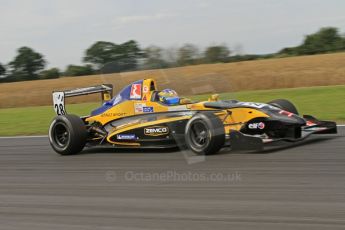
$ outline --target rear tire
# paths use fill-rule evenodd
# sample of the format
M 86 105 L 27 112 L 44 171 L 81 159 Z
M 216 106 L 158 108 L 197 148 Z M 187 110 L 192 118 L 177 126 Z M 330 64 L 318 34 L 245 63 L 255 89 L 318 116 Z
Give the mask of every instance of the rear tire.
M 299 114 L 297 109 L 293 103 L 288 100 L 284 99 L 278 99 L 274 100 L 267 103 L 273 106 L 277 107 L 283 110 L 293 113 L 297 115 Z
M 202 113 L 199 113 L 193 116 L 188 122 L 186 126 L 185 133 L 185 142 L 187 147 L 195 153 L 199 155 L 208 155 L 217 153 L 224 145 L 225 141 L 225 132 L 223 122 L 215 115 L 211 112 L 206 112 Z
M 76 154 L 82 151 L 86 143 L 87 135 L 87 131 L 84 123 L 82 119 L 75 115 L 64 115 L 62 116 L 57 116 L 52 122 L 49 129 L 49 140 L 52 147 L 56 152 L 62 155 L 69 155 Z

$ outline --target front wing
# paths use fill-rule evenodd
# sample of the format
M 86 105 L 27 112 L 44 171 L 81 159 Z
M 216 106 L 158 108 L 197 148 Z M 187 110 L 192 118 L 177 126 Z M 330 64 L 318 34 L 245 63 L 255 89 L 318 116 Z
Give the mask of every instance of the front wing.
M 304 116 L 307 122 L 306 125 L 301 127 L 301 134 L 299 138 L 266 138 L 261 136 L 251 135 L 245 134 L 239 131 L 232 130 L 228 136 L 229 144 L 233 150 L 252 150 L 259 151 L 263 150 L 265 145 L 272 143 L 281 142 L 298 142 L 303 140 L 314 134 L 337 134 L 337 126 L 335 122 L 327 121 L 321 121 L 311 116 Z

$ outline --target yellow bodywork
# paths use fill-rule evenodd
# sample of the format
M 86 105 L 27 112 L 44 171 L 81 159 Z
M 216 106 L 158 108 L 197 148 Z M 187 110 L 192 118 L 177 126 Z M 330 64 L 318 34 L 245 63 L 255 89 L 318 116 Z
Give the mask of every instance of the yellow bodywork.
M 152 101 L 152 95 L 157 91 L 155 79 L 146 79 L 143 81 L 142 100 L 127 100 L 109 109 L 103 113 L 95 116 L 88 117 L 85 121 L 89 123 L 97 122 L 102 125 L 104 125 L 114 120 L 137 115 L 144 114 L 143 107 L 153 107 L 153 113 L 159 113 L 190 110 L 195 111 L 213 110 L 215 109 L 206 108 L 204 105 L 205 102 L 191 103 L 190 100 L 183 100 L 188 103 L 174 106 L 168 106 L 156 101 Z M 252 119 L 258 117 L 269 117 L 266 114 L 253 108 L 231 108 L 233 109 L 221 110 L 215 114 L 223 121 L 226 133 L 228 133 L 232 130 L 240 130 L 243 124 Z M 182 117 L 177 117 L 162 119 L 154 121 L 142 123 L 134 122 L 122 125 L 113 129 L 106 139 L 111 143 L 116 144 L 127 145 L 125 142 L 118 143 L 110 141 L 111 137 L 125 131 L 150 125 L 155 125 L 172 121 L 190 119 L 192 116 L 180 116 Z M 208 101 L 218 101 L 218 95 L 212 95 Z M 137 143 L 128 142 L 128 145 L 132 145 Z

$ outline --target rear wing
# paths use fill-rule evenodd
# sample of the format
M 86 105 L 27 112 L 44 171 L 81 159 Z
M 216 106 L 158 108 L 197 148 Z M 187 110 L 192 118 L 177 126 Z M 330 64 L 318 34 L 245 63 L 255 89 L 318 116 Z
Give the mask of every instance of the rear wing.
M 102 101 L 103 102 L 111 100 L 111 99 L 113 95 L 113 85 L 109 84 L 102 84 L 104 85 L 93 86 L 84 88 L 80 88 L 64 91 L 54 91 L 52 95 L 53 95 L 53 103 L 54 109 L 57 115 L 63 115 L 67 114 L 65 107 L 65 98 L 71 97 L 80 96 L 98 93 L 101 93 L 101 97 Z

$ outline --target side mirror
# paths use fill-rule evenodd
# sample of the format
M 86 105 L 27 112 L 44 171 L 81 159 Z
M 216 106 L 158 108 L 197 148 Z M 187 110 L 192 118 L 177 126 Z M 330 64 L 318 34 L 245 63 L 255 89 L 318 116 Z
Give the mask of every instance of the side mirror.
M 214 102 L 219 100 L 219 94 L 214 94 L 210 96 L 208 100 L 210 102 Z

